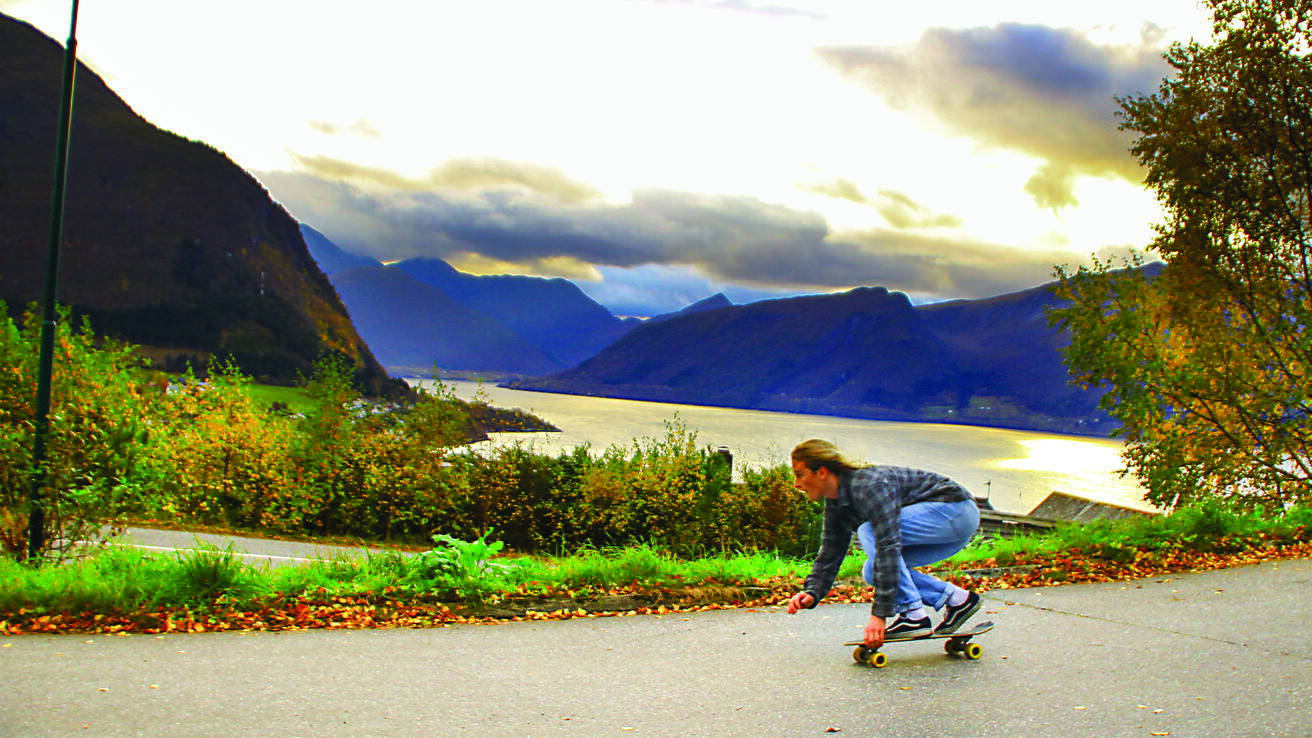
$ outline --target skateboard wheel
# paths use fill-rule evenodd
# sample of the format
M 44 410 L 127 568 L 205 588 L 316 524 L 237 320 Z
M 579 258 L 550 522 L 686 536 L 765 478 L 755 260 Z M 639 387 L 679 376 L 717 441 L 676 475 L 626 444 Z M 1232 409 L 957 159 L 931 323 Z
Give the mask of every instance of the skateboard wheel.
M 945 652 L 949 655 L 956 655 L 962 653 L 962 647 L 960 643 L 958 643 L 956 639 L 950 639 L 945 642 L 944 647 Z
M 854 661 L 860 664 L 866 664 L 870 654 L 870 649 L 863 645 L 855 648 L 853 652 L 853 657 Z
M 869 665 L 875 668 L 882 668 L 886 666 L 888 662 L 888 656 L 884 653 L 879 651 L 875 651 L 869 654 L 868 659 Z
M 982 647 L 976 643 L 967 643 L 962 651 L 966 658 L 970 660 L 978 660 L 982 655 Z

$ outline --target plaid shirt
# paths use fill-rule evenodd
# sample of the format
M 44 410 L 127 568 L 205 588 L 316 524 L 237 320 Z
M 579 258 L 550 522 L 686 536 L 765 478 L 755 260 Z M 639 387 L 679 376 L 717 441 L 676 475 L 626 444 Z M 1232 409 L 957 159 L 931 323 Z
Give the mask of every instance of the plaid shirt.
M 900 511 L 902 507 L 921 502 L 932 501 L 948 502 L 973 499 L 964 487 L 943 475 L 911 468 L 891 466 L 871 466 L 841 476 L 837 498 L 825 500 L 824 523 L 821 547 L 810 574 L 804 581 L 803 590 L 812 596 L 816 604 L 829 592 L 851 544 L 852 535 L 863 522 L 871 522 L 876 543 L 874 555 L 874 596 L 871 613 L 886 618 L 892 616 L 897 592 L 901 557 Z

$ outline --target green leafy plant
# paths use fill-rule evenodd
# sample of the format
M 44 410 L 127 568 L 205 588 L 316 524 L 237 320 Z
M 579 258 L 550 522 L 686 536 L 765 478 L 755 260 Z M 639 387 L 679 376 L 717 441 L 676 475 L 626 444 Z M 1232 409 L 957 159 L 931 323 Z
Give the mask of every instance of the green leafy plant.
M 505 546 L 500 540 L 486 541 L 493 531 L 489 529 L 472 541 L 464 541 L 445 534 L 433 535 L 435 547 L 414 557 L 410 567 L 411 577 L 443 583 L 465 598 L 480 599 L 482 594 L 493 589 L 495 578 L 509 571 L 509 566 L 492 560 Z

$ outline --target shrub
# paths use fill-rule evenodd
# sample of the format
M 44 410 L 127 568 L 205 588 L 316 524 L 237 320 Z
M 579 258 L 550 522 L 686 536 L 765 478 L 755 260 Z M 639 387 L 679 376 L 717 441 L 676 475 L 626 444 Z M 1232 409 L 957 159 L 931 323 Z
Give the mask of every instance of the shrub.
M 147 380 L 130 347 L 111 340 L 96 341 L 86 322 L 71 326 L 68 309 L 62 309 L 55 328 L 48 431 L 46 435 L 44 473 L 38 488 L 44 516 L 44 544 L 38 555 L 54 560 L 72 555 L 80 541 L 98 540 L 131 501 L 135 491 L 134 472 L 147 426 L 142 409 L 158 392 Z M 0 389 L 0 548 L 16 556 L 25 556 L 31 508 L 30 497 L 33 480 L 32 457 L 41 321 L 31 309 L 20 328 L 0 305 Z

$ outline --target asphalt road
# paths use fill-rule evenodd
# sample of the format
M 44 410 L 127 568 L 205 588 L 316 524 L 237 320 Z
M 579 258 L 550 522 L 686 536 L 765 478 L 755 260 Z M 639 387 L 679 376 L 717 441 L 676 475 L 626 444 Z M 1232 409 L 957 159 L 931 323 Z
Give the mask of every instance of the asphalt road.
M 130 528 L 122 535 L 109 540 L 112 545 L 128 546 L 149 551 L 170 552 L 205 546 L 231 550 L 234 555 L 250 563 L 283 566 L 299 565 L 318 559 L 331 559 L 337 557 L 358 557 L 376 549 L 260 538 L 241 537 L 217 534 L 146 528 Z
M 884 670 L 855 665 L 842 641 L 858 637 L 867 613 L 864 605 L 828 605 L 790 617 L 779 608 L 428 629 L 146 636 L 22 636 L 0 639 L 0 736 L 756 736 L 836 734 L 870 736 L 1312 736 L 1311 560 L 1298 560 L 1137 582 L 989 592 L 981 615 L 999 626 L 979 639 L 984 658 L 973 662 L 945 656 L 938 641 L 893 644 Z

